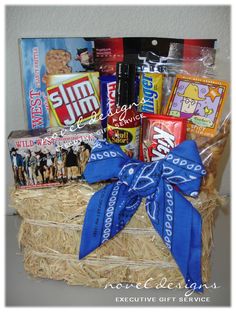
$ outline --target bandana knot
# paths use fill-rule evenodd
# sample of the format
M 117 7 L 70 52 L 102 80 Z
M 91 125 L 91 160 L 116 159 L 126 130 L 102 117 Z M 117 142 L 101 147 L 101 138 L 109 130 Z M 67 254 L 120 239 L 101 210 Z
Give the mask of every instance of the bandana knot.
M 82 233 L 79 258 L 81 259 L 120 232 L 130 220 L 140 205 L 144 197 L 146 201 L 146 212 L 153 226 L 173 256 L 188 286 L 200 291 L 202 283 L 201 276 L 201 230 L 202 226 L 200 214 L 183 195 L 195 197 L 199 194 L 202 177 L 206 174 L 195 142 L 190 140 L 180 144 L 171 151 L 167 157 L 157 162 L 144 163 L 138 160 L 131 159 L 122 151 L 118 145 L 110 144 L 105 141 L 99 140 L 94 146 L 84 173 L 86 180 L 90 183 L 113 179 L 117 179 L 94 194 L 91 198 L 86 211 Z

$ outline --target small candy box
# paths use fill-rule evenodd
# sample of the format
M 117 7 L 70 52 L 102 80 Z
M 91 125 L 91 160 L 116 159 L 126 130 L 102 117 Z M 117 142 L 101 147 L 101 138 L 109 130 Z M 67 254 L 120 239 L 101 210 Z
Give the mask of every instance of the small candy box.
M 167 116 L 158 115 L 154 114 L 143 113 L 142 126 L 141 132 L 140 153 L 140 160 L 148 162 L 151 161 L 157 161 L 163 159 L 169 152 L 173 148 L 186 139 L 186 127 L 187 123 L 186 119 Z

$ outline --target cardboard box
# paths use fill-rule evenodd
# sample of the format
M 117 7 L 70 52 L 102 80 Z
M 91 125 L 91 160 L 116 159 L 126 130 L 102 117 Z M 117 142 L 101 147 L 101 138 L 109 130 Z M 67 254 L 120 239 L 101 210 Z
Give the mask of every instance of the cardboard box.
M 94 41 L 89 39 L 81 38 L 24 38 L 19 40 L 21 59 L 21 70 L 23 89 L 23 93 L 25 105 L 25 111 L 27 118 L 28 129 L 44 128 L 50 126 L 49 108 L 46 91 L 46 83 L 49 75 L 60 74 L 66 74 L 90 70 L 94 69 L 93 60 L 93 51 Z
M 83 174 L 86 165 L 89 158 L 91 149 L 97 139 L 102 139 L 104 133 L 99 125 L 87 125 L 82 129 L 72 132 L 66 129 L 60 128 L 54 128 L 17 131 L 11 132 L 8 138 L 8 142 L 9 150 L 16 187 L 25 189 L 38 188 L 62 185 L 71 181 L 83 180 Z

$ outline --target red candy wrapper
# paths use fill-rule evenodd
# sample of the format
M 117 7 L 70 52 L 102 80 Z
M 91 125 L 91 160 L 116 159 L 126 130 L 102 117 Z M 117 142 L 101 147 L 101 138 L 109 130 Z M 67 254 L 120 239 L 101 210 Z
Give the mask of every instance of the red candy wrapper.
M 140 160 L 148 162 L 153 161 L 158 161 L 164 158 L 170 151 L 172 149 L 186 139 L 186 129 L 187 123 L 186 119 L 160 115 L 154 114 L 143 113 L 142 124 L 141 138 L 140 151 Z

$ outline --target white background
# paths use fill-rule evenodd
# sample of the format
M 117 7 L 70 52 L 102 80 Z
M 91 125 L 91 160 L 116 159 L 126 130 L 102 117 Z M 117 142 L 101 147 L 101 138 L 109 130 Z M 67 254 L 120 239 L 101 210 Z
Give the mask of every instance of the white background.
M 219 79 L 225 79 L 230 81 L 230 6 L 224 6 L 138 6 L 111 6 L 113 7 L 105 6 L 40 6 L 8 6 L 6 9 L 6 134 L 9 135 L 10 131 L 25 128 L 21 83 L 19 58 L 18 39 L 22 37 L 68 37 L 72 36 L 83 37 L 108 36 L 158 37 L 195 38 L 214 38 L 218 39 L 217 63 L 218 64 L 217 73 Z M 230 191 L 229 144 L 225 152 L 222 156 L 221 169 L 223 176 L 219 185 L 221 194 L 228 194 Z M 6 147 L 7 155 L 7 179 L 6 191 L 13 183 L 13 175 L 11 171 L 10 160 Z M 224 116 L 230 109 L 228 100 L 225 107 Z M 14 211 L 8 208 L 7 213 L 10 214 Z

